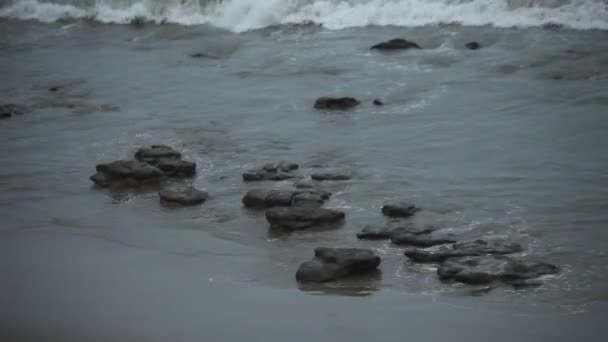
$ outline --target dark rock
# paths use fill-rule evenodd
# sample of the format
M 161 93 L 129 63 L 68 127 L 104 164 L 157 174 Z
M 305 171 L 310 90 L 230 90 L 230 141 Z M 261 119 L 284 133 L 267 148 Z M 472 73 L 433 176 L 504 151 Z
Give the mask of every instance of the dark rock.
M 192 188 L 188 188 L 180 191 L 176 190 L 164 190 L 158 193 L 162 202 L 169 204 L 176 205 L 188 206 L 201 204 L 205 202 L 208 198 L 208 193 Z
M 319 190 L 315 191 L 299 191 L 293 196 L 292 201 L 292 206 L 309 206 L 318 207 L 322 206 L 325 201 L 331 196 L 331 193 L 324 191 Z
M 345 217 L 345 213 L 337 210 L 327 209 L 310 206 L 298 206 L 294 207 L 277 207 L 266 210 L 265 216 L 271 226 L 283 228 L 289 230 L 297 230 L 306 229 L 313 226 L 318 225 L 333 224 L 342 222 Z
M 56 92 L 63 89 L 63 87 L 61 86 L 53 86 L 49 88 L 48 91 L 52 92 Z
M 387 50 L 408 49 L 419 49 L 421 48 L 417 43 L 403 39 L 399 38 L 393 39 L 388 41 L 377 44 L 371 47 L 371 49 Z
M 378 267 L 381 261 L 380 257 L 374 254 L 372 250 L 349 248 L 315 248 L 315 257 L 310 261 L 304 262 L 298 269 L 296 273 L 296 279 L 300 282 L 316 282 L 320 283 L 338 280 L 347 277 L 355 275 L 371 273 Z
M 311 175 L 311 179 L 312 179 L 316 181 L 340 181 L 349 180 L 353 177 L 352 176 L 348 174 L 342 173 L 324 172 L 326 173 L 315 173 Z
M 313 107 L 317 109 L 330 110 L 347 110 L 353 108 L 361 103 L 356 99 L 351 97 L 342 97 L 338 98 L 328 97 L 322 97 L 317 99 Z
M 323 191 L 296 191 L 274 190 L 267 191 L 261 190 L 251 190 L 243 197 L 242 202 L 246 207 L 253 208 L 267 208 L 278 207 L 301 206 L 313 206 L 320 207 L 331 195 L 331 193 Z
M 292 191 L 270 190 L 272 191 L 268 191 L 265 201 L 265 205 L 267 208 L 278 207 L 287 207 L 292 205 L 292 200 L 296 192 Z
M 385 239 L 389 239 L 395 234 L 410 234 L 414 235 L 429 234 L 437 229 L 430 227 L 422 227 L 422 228 L 412 225 L 408 225 L 406 226 L 390 227 L 382 226 L 384 227 L 367 226 L 361 231 L 356 235 L 360 239 L 376 240 Z
M 167 176 L 172 177 L 193 177 L 196 173 L 196 163 L 190 161 L 171 159 L 159 159 L 155 165 L 164 172 Z
M 298 189 L 312 189 L 316 187 L 316 184 L 313 182 L 302 180 L 304 181 L 299 181 L 295 183 L 294 182 L 294 187 Z
M 14 115 L 21 115 L 23 114 L 23 110 L 20 106 L 13 104 L 3 104 L 5 105 L 0 105 L 0 118 L 8 118 Z
M 486 255 L 484 256 L 470 256 L 451 259 L 446 261 L 438 268 L 437 273 L 442 280 L 453 280 L 464 283 L 471 284 L 485 284 L 500 281 L 500 282 L 511 283 L 515 286 L 522 286 L 524 280 L 535 278 L 548 274 L 554 274 L 559 272 L 559 268 L 551 264 L 540 262 L 532 262 L 520 260 L 516 260 L 506 256 L 500 255 Z
M 495 241 L 476 240 L 470 241 L 458 242 L 449 247 L 443 247 L 435 251 L 429 251 L 418 249 L 409 249 L 404 252 L 405 256 L 416 262 L 443 262 L 448 259 L 452 258 L 468 256 L 479 256 L 491 254 L 499 255 L 517 253 L 523 251 L 523 249 L 520 244 L 500 241 Z
M 217 59 L 219 58 L 218 56 L 205 53 L 195 53 L 190 55 L 191 58 L 204 58 L 213 59 Z
M 381 106 L 385 104 L 380 100 L 378 99 L 374 99 L 373 102 L 373 104 L 377 106 Z
M 399 245 L 408 245 L 420 247 L 429 247 L 439 245 L 447 244 L 456 242 L 456 240 L 448 238 L 434 237 L 429 234 L 413 234 L 405 232 L 393 232 L 390 237 L 392 243 Z
M 247 207 L 252 208 L 266 208 L 266 201 L 267 191 L 261 190 L 249 190 L 242 199 L 242 203 Z
M 292 172 L 299 168 L 298 164 L 281 162 L 279 163 L 267 164 L 259 168 L 249 170 L 243 173 L 243 180 L 247 182 L 256 181 L 280 181 L 294 178 L 296 177 Z
M 410 217 L 420 210 L 420 209 L 412 205 L 404 203 L 400 203 L 398 204 L 387 204 L 382 207 L 382 212 L 385 216 L 394 217 Z
M 97 185 L 105 188 L 113 186 L 137 186 L 159 181 L 163 179 L 164 173 L 156 167 L 149 164 L 136 161 L 126 160 L 121 160 L 106 164 L 100 164 L 96 166 L 97 173 L 89 178 Z
M 471 50 L 476 50 L 481 48 L 481 45 L 477 42 L 473 41 L 466 44 L 465 47 Z
M 135 155 L 135 159 L 141 162 L 144 162 L 155 165 L 162 160 L 172 159 L 174 160 L 181 159 L 181 153 L 168 146 L 162 145 L 153 145 L 150 147 L 145 147 L 141 148 L 137 151 Z

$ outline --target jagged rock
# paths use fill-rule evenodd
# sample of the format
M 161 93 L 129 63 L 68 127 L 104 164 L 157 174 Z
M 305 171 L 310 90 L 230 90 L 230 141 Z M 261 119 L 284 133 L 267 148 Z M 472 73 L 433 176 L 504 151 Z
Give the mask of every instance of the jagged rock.
M 315 257 L 310 261 L 304 262 L 298 269 L 296 273 L 296 279 L 300 282 L 315 282 L 320 283 L 333 281 L 355 275 L 370 273 L 374 271 L 379 265 L 381 261 L 380 257 L 374 254 L 371 250 L 351 248 L 315 248 Z
M 13 104 L 2 104 L 4 105 L 0 105 L 0 118 L 8 118 L 14 115 L 21 115 L 23 114 L 23 110 L 20 106 Z
M 341 97 L 337 98 L 331 97 L 321 97 L 316 100 L 314 107 L 315 109 L 330 110 L 347 110 L 353 108 L 361 103 L 356 99 L 351 97 Z
M 136 186 L 158 182 L 163 179 L 164 173 L 156 167 L 149 164 L 136 161 L 126 160 L 121 160 L 105 164 L 100 164 L 96 166 L 97 173 L 89 178 L 97 185 L 104 188 L 115 186 Z
M 342 222 L 345 217 L 345 213 L 341 211 L 310 206 L 297 206 L 295 207 L 278 207 L 267 209 L 265 215 L 267 220 L 272 227 L 277 227 L 289 230 L 297 230 L 306 229 L 318 225 L 334 224 Z
M 291 163 L 281 162 L 279 163 L 273 163 L 267 164 L 259 168 L 249 170 L 243 173 L 243 180 L 247 182 L 256 181 L 280 181 L 297 177 L 291 173 L 299 168 L 299 164 Z
M 408 49 L 420 49 L 420 47 L 417 43 L 403 39 L 399 38 L 393 39 L 388 41 L 377 44 L 371 47 L 371 49 L 387 50 Z
M 353 177 L 350 174 L 334 172 L 325 172 L 323 173 L 315 173 L 311 175 L 311 179 L 315 180 L 316 181 L 340 181 L 349 180 Z
M 360 239 L 377 240 L 386 239 L 390 239 L 395 234 L 400 234 L 398 233 L 417 235 L 427 234 L 432 232 L 437 229 L 430 227 L 422 227 L 422 228 L 411 225 L 406 226 L 392 227 L 381 226 L 383 227 L 370 226 L 366 226 L 356 235 Z
M 465 45 L 466 48 L 472 50 L 476 50 L 481 48 L 481 46 L 478 42 L 472 41 L 474 42 L 470 42 Z
M 135 155 L 136 160 L 154 165 L 160 162 L 158 161 L 171 159 L 176 160 L 181 159 L 181 153 L 168 146 L 162 145 L 153 145 L 149 147 L 143 147 L 138 150 Z
M 475 241 L 468 241 L 458 242 L 449 247 L 442 247 L 435 251 L 430 251 L 418 249 L 409 249 L 404 252 L 405 256 L 414 261 L 419 262 L 443 262 L 448 259 L 452 258 L 468 256 L 479 256 L 491 254 L 509 254 L 521 252 L 523 249 L 520 244 L 497 241 L 473 240 Z
M 155 165 L 164 172 L 167 176 L 172 177 L 193 177 L 196 173 L 196 163 L 189 161 L 174 159 L 159 159 Z
M 194 188 L 189 188 L 182 190 L 164 190 L 158 193 L 162 202 L 167 204 L 176 205 L 188 206 L 202 204 L 207 200 L 209 196 L 206 192 L 198 190 Z
M 548 274 L 554 274 L 559 272 L 559 268 L 552 264 L 541 262 L 533 262 L 518 260 L 502 255 L 485 255 L 483 256 L 470 256 L 450 259 L 446 261 L 438 268 L 437 273 L 442 280 L 453 280 L 464 283 L 471 284 L 485 284 L 499 281 L 519 286 L 525 284 L 524 280 L 535 278 Z
M 409 217 L 413 216 L 416 212 L 420 211 L 420 209 L 411 204 L 401 203 L 396 204 L 387 204 L 382 207 L 382 212 L 385 216 L 394 217 Z

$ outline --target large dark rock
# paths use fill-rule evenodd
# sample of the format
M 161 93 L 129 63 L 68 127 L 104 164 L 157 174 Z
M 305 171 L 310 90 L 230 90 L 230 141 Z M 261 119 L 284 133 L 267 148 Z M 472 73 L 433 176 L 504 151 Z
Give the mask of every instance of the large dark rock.
M 349 180 L 353 177 L 351 175 L 347 173 L 331 172 L 325 172 L 321 173 L 315 173 L 311 175 L 311 179 L 312 179 L 316 181 L 340 181 Z
M 326 200 L 328 200 L 332 193 L 326 191 L 318 190 L 312 190 L 310 191 L 297 191 L 292 199 L 292 206 L 306 206 L 319 207 L 323 205 Z
M 452 258 L 468 256 L 479 256 L 491 254 L 499 255 L 517 253 L 523 251 L 523 249 L 520 244 L 500 241 L 473 240 L 475 241 L 468 241 L 458 242 L 449 247 L 442 247 L 435 251 L 430 251 L 418 249 L 409 249 L 404 252 L 405 256 L 416 262 L 443 262 L 448 259 Z
M 382 207 L 382 212 L 385 216 L 394 217 L 409 217 L 413 216 L 416 212 L 420 211 L 420 209 L 411 204 L 403 203 L 396 203 L 394 204 L 387 204 Z
M 317 190 L 303 191 L 300 190 L 296 191 L 274 190 L 267 191 L 263 190 L 251 190 L 243 197 L 242 202 L 246 207 L 253 208 L 267 208 L 278 207 L 301 206 L 313 206 L 320 207 L 331 195 L 331 193 L 324 191 Z
M 315 282 L 320 283 L 338 280 L 350 276 L 364 274 L 373 272 L 379 265 L 381 261 L 380 257 L 374 254 L 371 250 L 350 248 L 315 248 L 315 257 L 310 261 L 304 262 L 299 268 L 296 273 L 296 279 L 300 282 Z
M 477 42 L 473 41 L 466 44 L 465 45 L 466 48 L 472 50 L 476 50 L 481 48 L 481 45 Z
M 485 284 L 499 281 L 520 286 L 523 281 L 548 274 L 554 274 L 559 272 L 559 268 L 552 264 L 541 262 L 532 262 L 513 259 L 509 257 L 501 255 L 486 255 L 482 256 L 472 256 L 450 259 L 446 261 L 438 268 L 437 273 L 442 280 L 453 280 L 464 283 L 471 284 Z
M 168 159 L 164 158 L 166 159 L 161 159 L 156 162 L 155 165 L 164 172 L 167 176 L 172 177 L 191 177 L 195 176 L 196 172 L 196 163 L 189 161 L 182 160 L 176 159 Z
M 198 190 L 194 188 L 189 188 L 182 190 L 164 190 L 159 193 L 160 198 L 162 203 L 171 205 L 175 205 L 188 206 L 202 204 L 207 200 L 209 196 L 206 192 Z
M 278 207 L 267 209 L 265 215 L 267 220 L 271 226 L 291 230 L 300 230 L 309 228 L 313 226 L 341 223 L 345 217 L 345 213 L 341 211 L 310 206 L 297 206 L 295 207 Z
M 417 43 L 404 39 L 399 38 L 393 39 L 388 41 L 377 44 L 371 47 L 371 49 L 387 50 L 410 49 L 419 49 L 421 48 Z
M 270 163 L 258 168 L 249 170 L 243 173 L 243 180 L 247 182 L 256 181 L 280 181 L 297 177 L 291 172 L 299 168 L 299 164 L 291 163 L 282 162 L 278 163 Z
M 375 226 L 367 226 L 362 229 L 356 236 L 360 239 L 375 240 L 390 239 L 395 234 L 405 234 L 416 235 L 429 234 L 437 229 L 430 227 L 420 227 L 412 225 L 408 225 L 406 226 L 400 226 L 396 227 L 384 226 L 379 227 Z
M 250 208 L 266 208 L 266 198 L 268 191 L 262 190 L 249 190 L 245 195 L 242 200 L 243 205 Z
M 405 232 L 394 232 L 391 236 L 391 242 L 398 245 L 407 245 L 419 247 L 428 247 L 447 244 L 457 242 L 453 239 L 448 237 L 435 237 L 430 234 L 413 234 Z
M 162 145 L 151 145 L 153 146 L 140 148 L 135 154 L 135 159 L 141 162 L 144 162 L 155 165 L 162 160 L 172 159 L 176 160 L 181 159 L 181 153 L 168 146 Z
M 101 187 L 106 188 L 114 186 L 138 186 L 152 183 L 156 183 L 160 181 L 164 178 L 164 173 L 158 168 L 147 163 L 129 160 L 120 160 L 110 163 L 104 164 L 100 164 L 96 166 L 97 173 L 89 178 L 96 184 Z
M 337 98 L 331 97 L 321 97 L 316 100 L 314 107 L 315 109 L 330 110 L 347 110 L 353 108 L 361 103 L 356 99 L 351 97 L 341 97 Z
M 2 104 L 4 105 L 0 105 L 0 118 L 8 118 L 14 115 L 21 115 L 23 114 L 23 110 L 20 106 L 13 104 Z

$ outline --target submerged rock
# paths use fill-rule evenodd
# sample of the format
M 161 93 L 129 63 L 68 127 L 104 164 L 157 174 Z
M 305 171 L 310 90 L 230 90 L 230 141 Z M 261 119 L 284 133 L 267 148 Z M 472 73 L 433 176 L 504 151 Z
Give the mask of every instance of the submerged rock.
M 500 241 L 473 240 L 475 241 L 468 241 L 458 242 L 449 247 L 443 247 L 435 251 L 430 251 L 418 249 L 409 249 L 404 252 L 404 255 L 416 262 L 443 262 L 448 259 L 452 258 L 468 256 L 497 255 L 517 253 L 523 251 L 523 249 L 520 244 Z
M 297 206 L 295 207 L 276 207 L 267 209 L 265 215 L 267 220 L 272 227 L 277 227 L 289 230 L 300 230 L 309 228 L 318 225 L 335 224 L 343 221 L 345 217 L 345 213 L 341 211 L 310 206 Z
M 437 229 L 430 227 L 425 227 L 421 228 L 411 225 L 407 226 L 391 227 L 382 226 L 384 227 L 367 226 L 356 235 L 360 239 L 374 240 L 389 239 L 395 234 L 407 234 L 416 235 L 429 234 Z
M 356 99 L 351 97 L 341 97 L 337 98 L 331 97 L 321 97 L 316 100 L 314 107 L 315 109 L 332 110 L 347 110 L 353 108 L 361 103 Z
M 205 202 L 209 197 L 208 193 L 196 189 L 191 187 L 183 190 L 164 190 L 159 193 L 160 198 L 163 203 L 174 205 L 188 206 L 201 204 Z
M 453 280 L 464 283 L 471 284 L 485 284 L 495 282 L 503 282 L 517 286 L 521 286 L 525 280 L 536 278 L 543 275 L 559 273 L 559 267 L 548 263 L 540 262 L 532 262 L 513 259 L 509 257 L 501 255 L 486 255 L 484 256 L 472 256 L 450 259 L 445 262 L 438 268 L 437 273 L 442 280 Z
M 292 163 L 281 162 L 279 163 L 270 163 L 258 168 L 249 170 L 243 173 L 243 180 L 247 182 L 256 181 L 280 181 L 288 179 L 291 179 L 296 177 L 292 172 L 300 167 L 298 164 Z
M 149 147 L 143 147 L 138 150 L 135 155 L 135 159 L 139 161 L 155 165 L 160 161 L 170 159 L 176 160 L 181 159 L 181 153 L 168 146 L 162 145 L 153 145 Z
M 466 44 L 465 45 L 466 48 L 472 50 L 476 50 L 481 48 L 481 45 L 477 42 L 473 41 Z
M 351 175 L 346 173 L 330 172 L 325 172 L 323 173 L 315 173 L 311 175 L 311 179 L 317 181 L 340 181 L 349 180 L 353 177 Z
M 13 104 L 2 104 L 4 105 L 0 105 L 0 118 L 8 118 L 14 115 L 21 115 L 23 114 L 23 110 L 20 106 Z
M 420 247 L 428 247 L 446 244 L 453 243 L 457 241 L 447 237 L 444 238 L 440 237 L 434 237 L 429 234 L 413 234 L 406 232 L 394 232 L 390 237 L 392 243 L 399 245 L 408 245 Z
M 404 39 L 398 38 L 396 39 L 392 39 L 388 41 L 377 44 L 371 47 L 371 49 L 387 50 L 408 49 L 419 49 L 421 48 L 417 43 Z
M 120 160 L 110 163 L 104 164 L 100 164 L 96 166 L 97 173 L 89 178 L 96 184 L 101 187 L 106 188 L 114 186 L 138 186 L 158 182 L 164 178 L 164 173 L 158 168 L 147 163 L 129 160 Z
M 387 204 L 382 207 L 382 212 L 385 216 L 394 217 L 409 217 L 413 216 L 416 212 L 420 211 L 420 209 L 411 204 L 403 203 L 396 203 L 394 204 Z
M 320 283 L 333 281 L 355 275 L 370 273 L 374 271 L 378 267 L 381 262 L 380 257 L 374 254 L 372 250 L 351 248 L 315 248 L 315 257 L 310 261 L 305 262 L 301 264 L 296 273 L 296 280 L 302 282 L 315 282 Z

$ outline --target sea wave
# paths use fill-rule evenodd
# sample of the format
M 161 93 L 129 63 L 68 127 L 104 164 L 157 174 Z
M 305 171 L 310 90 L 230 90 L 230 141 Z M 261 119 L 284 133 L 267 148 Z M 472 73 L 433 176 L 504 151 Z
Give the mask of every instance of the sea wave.
M 575 29 L 597 29 L 608 30 L 608 2 L 604 0 L 262 0 L 72 0 L 0 0 L 0 17 L 51 22 L 68 19 L 91 19 L 106 23 L 130 23 L 135 20 L 186 25 L 209 24 L 236 32 L 241 32 L 286 23 L 315 22 L 329 29 L 341 29 L 351 27 L 392 25 L 397 26 L 422 26 L 442 24 L 459 24 L 469 26 L 522 27 L 534 27 L 550 24 Z

